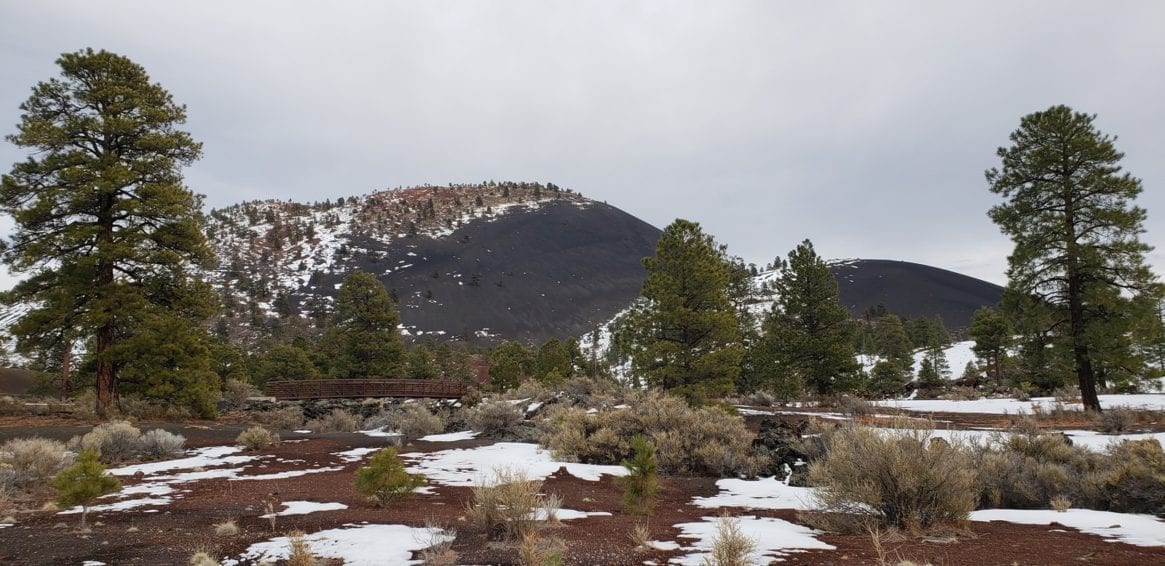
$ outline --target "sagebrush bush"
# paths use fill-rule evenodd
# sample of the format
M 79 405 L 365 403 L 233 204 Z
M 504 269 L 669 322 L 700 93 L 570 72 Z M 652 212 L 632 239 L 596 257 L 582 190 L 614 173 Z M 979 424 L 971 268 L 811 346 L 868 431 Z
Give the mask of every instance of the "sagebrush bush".
M 712 547 L 710 555 L 703 563 L 709 566 L 748 566 L 754 563 L 754 557 L 752 556 L 756 549 L 756 541 L 744 534 L 740 527 L 739 520 L 731 516 L 723 515 L 719 518 L 717 525 L 717 533 L 712 542 Z
M 222 396 L 223 400 L 235 406 L 242 405 L 251 397 L 257 396 L 261 394 L 258 388 L 247 382 L 233 378 L 229 378 L 224 381 Z
M 406 495 L 427 482 L 422 474 L 407 473 L 404 464 L 394 448 L 388 447 L 377 451 L 371 458 L 368 464 L 359 468 L 356 473 L 355 487 L 358 492 L 375 500 L 379 506 L 386 507 L 399 497 Z
M 1096 420 L 1097 429 L 1101 432 L 1108 434 L 1117 434 L 1129 431 L 1134 425 L 1136 421 L 1136 415 L 1129 409 L 1122 407 L 1114 407 L 1097 415 Z
M 11 471 L 12 482 L 14 487 L 22 489 L 34 489 L 47 484 L 48 480 L 65 467 L 72 464 L 74 455 L 66 449 L 65 445 L 58 441 L 37 437 L 11 439 L 0 446 L 0 466 L 7 466 Z
M 1165 515 L 1165 453 L 1157 439 L 1149 438 L 1140 440 L 1127 440 L 1110 447 L 1105 463 L 1109 464 L 1103 475 L 1104 508 L 1115 511 L 1130 513 L 1148 513 L 1160 516 Z
M 534 529 L 537 523 L 537 511 L 542 505 L 542 499 L 539 494 L 543 481 L 529 479 L 524 472 L 506 468 L 498 468 L 493 471 L 492 477 L 482 479 L 472 489 L 472 497 L 467 504 L 467 516 L 493 537 L 511 541 L 520 540 Z
M 843 520 L 830 527 L 837 529 L 850 520 L 849 527 L 864 529 L 875 523 L 912 531 L 926 530 L 940 525 L 962 525 L 974 509 L 979 491 L 970 451 L 960 445 L 932 439 L 933 430 L 910 428 L 882 432 L 862 426 L 847 425 L 831 435 L 825 456 L 810 464 L 809 480 L 830 518 Z
M 359 417 L 344 409 L 337 408 L 320 417 L 308 421 L 304 426 L 312 431 L 321 433 L 338 432 L 353 432 L 359 429 L 362 422 Z
M 172 433 L 159 428 L 149 431 L 141 436 L 140 446 L 142 456 L 146 458 L 157 459 L 165 458 L 177 455 L 182 451 L 186 440 L 184 436 Z
M 493 399 L 480 403 L 475 407 L 466 411 L 466 421 L 473 430 L 481 432 L 485 437 L 494 437 L 513 433 L 515 428 L 524 420 L 524 413 L 521 408 L 507 401 L 500 399 Z
M 102 461 L 108 463 L 118 463 L 134 458 L 142 451 L 141 431 L 128 422 L 124 421 L 112 421 L 98 425 L 78 439 L 71 440 L 70 445 L 76 444 L 77 450 L 95 450 L 99 455 Z
M 635 394 L 636 390 L 611 378 L 578 376 L 568 380 L 559 387 L 566 400 L 574 404 L 586 407 L 593 407 L 599 409 L 613 407 L 623 403 L 630 397 Z
M 290 405 L 273 410 L 257 413 L 255 416 L 257 420 L 267 426 L 277 430 L 296 430 L 302 428 L 305 421 L 305 417 L 302 408 L 297 405 Z
M 655 444 L 660 470 L 666 473 L 719 476 L 750 475 L 758 469 L 760 463 L 751 446 L 754 435 L 745 427 L 743 419 L 714 408 L 691 409 L 681 398 L 649 390 L 633 395 L 627 408 L 606 410 L 590 413 L 579 408 L 557 409 L 541 425 L 541 443 L 561 458 L 596 464 L 616 464 L 632 455 L 630 440 L 638 434 Z
M 419 438 L 425 436 L 444 432 L 444 423 L 440 416 L 435 414 L 422 404 L 418 403 L 405 404 L 397 416 L 395 426 L 397 431 L 407 438 Z
M 394 412 L 386 411 L 382 410 L 364 419 L 361 430 L 391 429 L 396 421 Z
M 260 426 L 254 426 L 245 430 L 236 438 L 236 442 L 249 450 L 254 451 L 261 450 L 279 444 L 281 440 L 278 434 L 273 433 L 266 429 Z

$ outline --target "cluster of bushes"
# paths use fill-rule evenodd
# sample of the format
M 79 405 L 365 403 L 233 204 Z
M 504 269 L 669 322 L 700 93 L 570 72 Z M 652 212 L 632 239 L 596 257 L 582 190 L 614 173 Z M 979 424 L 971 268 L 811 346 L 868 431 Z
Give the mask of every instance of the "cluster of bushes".
M 540 442 L 561 458 L 594 464 L 617 464 L 633 456 L 632 438 L 641 436 L 655 445 L 660 472 L 668 473 L 718 476 L 751 475 L 763 464 L 750 446 L 754 435 L 746 428 L 742 419 L 717 407 L 692 408 L 681 398 L 654 391 L 641 391 L 630 395 L 629 403 L 621 407 L 592 412 L 579 408 L 558 408 L 543 422 Z
M 850 425 L 827 431 L 804 444 L 805 452 L 813 458 L 808 476 L 825 510 L 805 514 L 806 520 L 821 528 L 844 531 L 867 530 L 874 523 L 915 531 L 963 523 L 972 510 L 983 507 L 1004 508 L 1064 508 L 1071 506 L 1119 512 L 1165 514 L 1165 452 L 1156 439 L 1128 440 L 1112 444 L 1104 454 L 1074 445 L 1061 433 L 1016 433 L 982 445 L 951 442 L 933 436 L 933 430 L 908 428 L 885 431 Z
M 97 453 L 102 461 L 108 463 L 118 463 L 133 460 L 148 460 L 165 458 L 181 453 L 185 443 L 185 437 L 160 429 L 154 429 L 144 434 L 136 427 L 125 421 L 111 421 L 97 426 L 82 436 L 73 437 L 65 446 L 75 452 L 92 449 Z

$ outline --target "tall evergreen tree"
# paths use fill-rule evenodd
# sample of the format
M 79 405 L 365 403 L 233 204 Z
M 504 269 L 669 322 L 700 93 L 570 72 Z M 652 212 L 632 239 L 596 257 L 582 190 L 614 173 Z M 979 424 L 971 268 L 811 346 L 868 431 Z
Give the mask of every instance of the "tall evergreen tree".
M 22 352 L 51 346 L 55 340 L 90 337 L 95 364 L 98 414 L 105 416 L 118 396 L 118 370 L 131 361 L 132 349 L 117 346 L 147 331 L 139 324 L 145 319 L 171 329 L 177 321 L 196 326 L 214 310 L 215 299 L 206 286 L 192 282 L 192 265 L 209 263 L 213 257 L 201 231 L 201 197 L 184 187 L 181 169 L 199 158 L 202 146 L 178 128 L 186 119 L 185 107 L 175 103 L 168 92 L 150 80 L 144 69 L 123 56 L 90 49 L 60 56 L 61 76 L 36 85 L 30 98 L 20 106 L 24 113 L 16 133 L 6 139 L 34 153 L 26 161 L 15 164 L 0 185 L 0 210 L 13 217 L 16 226 L 2 257 L 13 272 L 32 274 L 16 285 L 8 298 L 37 306 L 12 328 Z M 173 366 L 171 375 L 203 372 L 201 364 Z M 198 347 L 183 355 L 203 356 Z M 202 379 L 193 374 L 180 379 Z
M 321 349 L 330 376 L 340 378 L 395 378 L 404 374 L 404 348 L 398 327 L 400 320 L 396 305 L 389 296 L 383 284 L 370 273 L 357 271 L 345 276 L 335 302 L 335 312 L 322 340 Z
M 989 215 L 1016 244 L 1009 258 L 1009 286 L 1049 304 L 1056 319 L 1063 325 L 1085 409 L 1101 411 L 1097 390 L 1097 355 L 1104 346 L 1094 341 L 1097 325 L 1104 323 L 1103 311 L 1126 308 L 1110 300 L 1117 296 L 1160 296 L 1160 286 L 1144 261 L 1151 247 L 1139 240 L 1147 211 L 1132 204 L 1142 190 L 1140 180 L 1122 171 L 1119 163 L 1123 156 L 1113 145 L 1114 138 L 1098 131 L 1093 124 L 1095 116 L 1075 112 L 1065 106 L 1057 106 L 1023 117 L 1019 128 L 1010 135 L 1011 147 L 997 149 L 1003 165 L 985 172 L 991 191 L 1008 200 L 991 208 Z
M 847 308 L 840 303 L 837 282 L 824 260 L 817 255 L 810 241 L 805 240 L 788 254 L 788 258 L 779 265 L 780 274 L 774 284 L 777 300 L 763 325 L 765 349 L 771 353 L 771 375 L 778 381 L 794 380 L 822 394 L 856 389 L 857 364 L 854 357 L 854 339 L 856 327 Z M 776 389 L 789 391 L 793 384 L 777 383 Z
M 988 306 L 983 306 L 973 314 L 968 331 L 969 337 L 976 342 L 971 349 L 985 365 L 996 384 L 1003 384 L 1003 367 L 1008 348 L 1012 341 L 1012 330 L 1003 315 L 996 310 Z
M 739 373 L 743 351 L 735 309 L 728 292 L 732 271 L 724 249 L 716 244 L 712 237 L 703 233 L 698 223 L 678 219 L 664 229 L 658 242 L 655 256 L 644 259 L 647 274 L 638 308 L 628 316 L 623 328 L 630 345 L 633 371 L 645 378 L 648 384 L 679 394 L 696 403 L 709 396 L 729 393 Z

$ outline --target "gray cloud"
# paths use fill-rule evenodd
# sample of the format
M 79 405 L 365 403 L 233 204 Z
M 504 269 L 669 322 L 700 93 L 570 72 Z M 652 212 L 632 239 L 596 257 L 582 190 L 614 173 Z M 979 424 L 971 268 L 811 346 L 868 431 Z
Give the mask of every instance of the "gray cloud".
M 1150 210 L 1147 241 L 1156 245 L 1165 233 L 1165 111 L 1165 40 L 1159 29 L 1165 6 L 1154 2 L 837 3 L 519 2 L 427 3 L 345 2 L 62 2 L 6 3 L 0 10 L 0 110 L 9 109 L 0 129 L 11 131 L 31 86 L 58 73 L 53 62 L 60 53 L 91 46 L 129 55 L 190 109 L 188 128 L 205 146 L 205 158 L 188 171 L 188 183 L 215 207 L 255 198 L 321 200 L 403 185 L 507 179 L 552 181 L 614 204 L 660 227 L 678 216 L 698 221 L 733 253 L 764 264 L 808 236 L 824 256 L 909 259 L 1001 282 L 1010 245 L 984 214 L 995 201 L 982 177 L 1022 115 L 1061 103 L 1096 114 L 1102 131 L 1119 135 L 1127 169 L 1146 183 L 1140 204 Z M 0 149 L 0 166 L 22 159 L 22 152 L 8 144 Z

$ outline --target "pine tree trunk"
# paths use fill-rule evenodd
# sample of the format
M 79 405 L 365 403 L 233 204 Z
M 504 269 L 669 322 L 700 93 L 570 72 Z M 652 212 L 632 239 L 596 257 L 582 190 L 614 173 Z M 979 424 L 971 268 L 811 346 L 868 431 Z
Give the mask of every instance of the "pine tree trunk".
M 97 397 L 96 414 L 103 419 L 108 416 L 109 410 L 116 398 L 116 393 L 113 372 L 113 365 L 108 353 L 114 342 L 114 329 L 112 324 L 105 324 L 97 331 L 95 353 L 97 361 L 96 375 L 97 379 L 96 389 Z
M 1079 277 L 1070 271 L 1068 276 L 1069 310 L 1074 362 L 1084 410 L 1098 413 L 1102 412 L 1097 393 L 1095 375 L 1086 343 L 1084 313 L 1081 295 L 1082 290 Z

